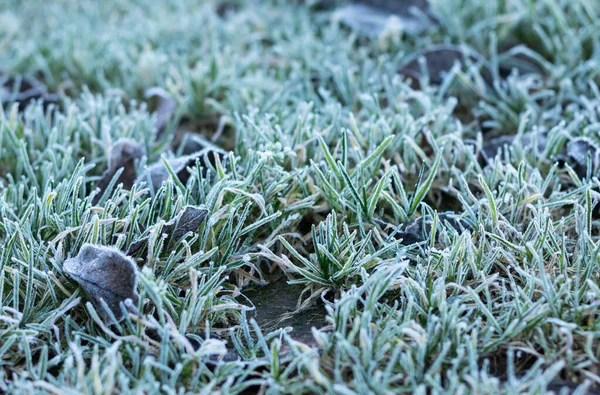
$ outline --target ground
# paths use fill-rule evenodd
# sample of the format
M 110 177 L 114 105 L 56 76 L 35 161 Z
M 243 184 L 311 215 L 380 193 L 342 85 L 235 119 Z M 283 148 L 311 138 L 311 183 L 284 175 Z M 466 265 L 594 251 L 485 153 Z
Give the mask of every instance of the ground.
M 600 2 L 584 0 L 440 0 L 400 2 L 375 12 L 338 1 L 300 0 L 177 1 L 125 0 L 38 1 L 0 0 L 0 246 L 0 392 L 13 393 L 499 393 L 590 392 L 600 388 L 600 208 Z

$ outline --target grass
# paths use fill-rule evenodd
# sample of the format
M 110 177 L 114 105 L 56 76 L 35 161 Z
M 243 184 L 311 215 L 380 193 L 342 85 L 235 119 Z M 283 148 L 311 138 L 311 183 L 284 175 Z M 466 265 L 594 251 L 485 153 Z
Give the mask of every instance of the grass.
M 592 150 L 573 158 L 568 142 L 582 136 L 600 144 L 600 8 L 596 2 L 583 0 L 429 1 L 435 19 L 416 35 L 392 29 L 372 38 L 338 24 L 316 1 L 126 1 L 5 1 L 0 2 L 0 69 L 4 76 L 35 76 L 61 97 L 58 104 L 2 105 L 0 125 L 0 393 L 243 393 L 544 393 L 567 381 L 580 392 L 600 387 L 600 257 L 598 156 Z M 147 237 L 147 247 L 131 255 L 138 267 L 138 312 L 113 325 L 105 323 L 88 295 L 63 270 L 63 264 L 89 242 L 126 251 L 133 242 Z M 267 280 L 272 272 L 284 272 L 290 282 L 306 285 L 305 301 L 325 304 L 327 326 L 313 329 L 314 343 L 300 343 L 288 329 L 264 332 L 250 316 L 251 305 L 240 296 L 248 285 Z M 147 180 L 149 166 L 182 154 L 190 143 L 181 134 L 185 129 L 201 148 L 219 146 L 228 153 L 190 164 L 185 181 L 174 174 L 157 189 L 144 180 L 127 189 L 116 181 L 103 192 L 95 189 L 110 161 L 110 146 L 123 137 L 139 143 L 145 155 L 135 162 L 135 172 Z M 419 79 L 398 74 L 408 58 L 438 44 L 464 45 L 479 56 L 454 65 L 438 84 L 432 83 L 434 71 L 421 61 Z M 176 110 L 164 133 L 156 139 L 152 109 L 143 95 L 147 88 L 161 87 L 175 99 Z M 188 206 L 207 208 L 210 214 L 200 227 L 176 240 L 159 232 Z M 484 159 L 481 153 L 496 137 L 515 136 L 515 141 Z M 426 223 L 415 242 L 407 242 L 405 231 Z M 445 214 L 452 211 L 464 226 L 452 227 Z

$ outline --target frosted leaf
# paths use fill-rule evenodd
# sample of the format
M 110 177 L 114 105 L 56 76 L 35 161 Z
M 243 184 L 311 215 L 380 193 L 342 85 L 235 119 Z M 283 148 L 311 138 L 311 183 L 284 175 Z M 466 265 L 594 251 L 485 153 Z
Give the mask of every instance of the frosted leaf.
M 128 299 L 137 305 L 139 297 L 136 290 L 137 279 L 136 266 L 132 260 L 121 252 L 115 249 L 99 245 L 85 244 L 76 257 L 68 259 L 64 262 L 63 271 L 80 284 L 96 308 L 101 318 L 106 322 L 110 323 L 111 319 L 100 300 L 104 301 L 118 322 L 125 318 L 120 304 Z
M 520 145 L 524 150 L 531 151 L 535 149 L 539 152 L 541 152 L 545 150 L 547 143 L 546 135 L 530 132 L 523 134 L 522 138 L 518 138 L 516 135 L 500 136 L 486 141 L 483 145 L 483 159 L 487 162 L 491 161 L 496 156 L 500 153 L 505 146 L 510 146 L 516 143 Z
M 45 85 L 36 79 L 25 77 L 6 77 L 0 74 L 0 104 L 11 103 L 11 102 L 18 103 L 23 107 L 24 106 L 33 100 L 44 99 L 45 103 L 55 102 L 58 101 L 58 96 L 54 94 L 49 94 Z
M 567 146 L 567 160 L 571 166 L 580 177 L 585 177 L 587 173 L 587 157 L 590 156 L 591 164 L 593 172 L 596 172 L 600 163 L 600 148 L 594 141 L 586 137 L 579 137 L 571 140 Z
M 188 155 L 166 159 L 167 162 L 180 181 L 185 185 L 190 175 L 186 167 L 193 166 L 198 159 L 203 170 L 207 169 L 210 164 L 214 163 L 214 155 L 222 156 L 222 152 L 208 148 Z M 161 187 L 163 182 L 167 181 L 171 175 L 162 160 L 148 167 L 147 174 L 143 174 L 135 181 L 138 183 L 145 181 L 149 181 L 155 191 Z M 205 171 L 201 174 L 206 175 Z
M 150 105 L 154 108 L 153 112 L 156 116 L 155 126 L 157 131 L 157 136 L 161 136 L 164 131 L 168 122 L 172 118 L 175 113 L 176 107 L 176 102 L 168 92 L 159 87 L 155 87 L 145 90 L 145 98 L 151 100 Z
M 143 147 L 132 139 L 125 138 L 121 138 L 112 145 L 109 152 L 108 169 L 102 175 L 100 180 L 96 186 L 102 191 L 107 188 L 118 170 L 123 168 L 123 171 L 116 180 L 116 184 L 122 183 L 125 189 L 130 189 L 136 178 L 135 160 L 140 158 L 144 155 L 145 151 Z
M 409 246 L 413 244 L 425 241 L 429 238 L 433 223 L 433 217 L 430 215 L 425 215 L 410 222 L 401 230 L 397 231 L 393 236 L 397 239 L 402 239 L 401 244 Z M 464 230 L 471 229 L 471 226 L 458 215 L 453 212 L 438 213 L 438 231 L 442 226 L 448 229 L 453 229 L 461 234 Z
M 415 9 L 419 9 L 423 15 L 428 12 L 428 5 L 426 0 L 385 1 L 377 0 L 364 0 L 351 4 L 345 5 L 334 12 L 333 19 L 341 22 L 351 28 L 369 36 L 378 37 L 391 27 L 397 27 L 399 30 L 414 34 L 418 33 L 426 29 L 426 20 L 418 17 L 414 11 Z
M 436 45 L 408 56 L 407 57 L 400 68 L 400 74 L 417 79 L 424 77 L 420 63 L 420 59 L 424 58 L 426 69 L 431 84 L 441 84 L 446 74 L 451 71 L 455 64 L 460 63 L 464 65 L 469 63 L 481 65 L 481 74 L 486 83 L 491 84 L 493 79 L 492 74 L 483 58 L 476 52 L 464 46 L 446 45 Z
M 179 240 L 189 232 L 195 232 L 208 216 L 209 210 L 195 206 L 185 206 L 181 213 L 163 225 L 161 232 L 170 236 L 172 240 Z M 136 255 L 147 243 L 149 238 L 149 234 L 131 244 L 127 254 Z

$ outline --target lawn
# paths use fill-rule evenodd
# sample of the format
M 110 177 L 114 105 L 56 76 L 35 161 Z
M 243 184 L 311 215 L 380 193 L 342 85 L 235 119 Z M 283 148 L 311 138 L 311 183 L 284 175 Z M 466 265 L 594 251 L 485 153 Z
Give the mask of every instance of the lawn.
M 27 0 L 0 0 L 0 393 L 23 394 L 185 393 L 306 394 L 586 393 L 600 391 L 600 4 L 595 0 L 370 0 L 371 7 L 332 0 Z

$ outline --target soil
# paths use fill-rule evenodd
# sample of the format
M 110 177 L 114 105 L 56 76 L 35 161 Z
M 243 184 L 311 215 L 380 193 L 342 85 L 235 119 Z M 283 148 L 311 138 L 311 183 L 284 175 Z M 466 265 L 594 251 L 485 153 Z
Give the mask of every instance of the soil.
M 246 304 L 249 300 L 256 308 L 252 317 L 256 319 L 261 328 L 268 331 L 287 327 L 293 327 L 291 334 L 293 339 L 311 346 L 317 345 L 312 333 L 312 327 L 320 328 L 326 325 L 325 317 L 327 312 L 320 301 L 314 303 L 308 307 L 296 312 L 298 305 L 298 301 L 304 289 L 304 285 L 288 284 L 286 277 L 282 275 L 266 285 L 250 287 L 242 293 L 249 299 L 241 302 Z

